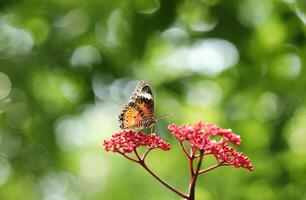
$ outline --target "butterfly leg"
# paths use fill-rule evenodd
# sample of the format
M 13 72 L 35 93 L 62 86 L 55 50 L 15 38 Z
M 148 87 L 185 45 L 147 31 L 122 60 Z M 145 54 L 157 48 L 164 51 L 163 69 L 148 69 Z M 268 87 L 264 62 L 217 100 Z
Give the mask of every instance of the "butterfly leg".
M 150 134 L 154 133 L 154 125 L 153 123 L 150 127 L 150 131 L 151 129 Z
M 154 120 L 152 124 L 150 126 L 151 130 L 151 134 L 154 133 L 155 129 L 155 125 L 157 124 L 157 120 Z

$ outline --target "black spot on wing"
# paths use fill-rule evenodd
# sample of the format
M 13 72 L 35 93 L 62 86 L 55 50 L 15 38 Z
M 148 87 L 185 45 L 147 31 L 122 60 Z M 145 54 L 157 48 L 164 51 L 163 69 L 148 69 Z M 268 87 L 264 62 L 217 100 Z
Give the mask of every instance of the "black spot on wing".
M 139 82 L 136 86 L 132 94 L 130 99 L 134 101 L 138 98 L 137 97 L 141 96 L 141 94 L 150 94 L 152 97 L 153 99 L 153 93 L 147 81 L 142 80 L 142 81 Z
M 141 92 L 148 93 L 152 95 L 153 97 L 153 94 L 151 88 L 147 85 L 143 87 L 142 86 Z

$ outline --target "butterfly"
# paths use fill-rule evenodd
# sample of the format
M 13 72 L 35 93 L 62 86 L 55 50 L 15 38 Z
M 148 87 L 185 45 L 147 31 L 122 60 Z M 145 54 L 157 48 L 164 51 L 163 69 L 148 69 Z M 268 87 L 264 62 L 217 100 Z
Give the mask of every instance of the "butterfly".
M 141 80 L 136 86 L 136 87 L 133 92 L 128 103 L 124 106 L 120 114 L 119 115 L 119 120 L 120 128 L 123 129 L 135 129 L 152 128 L 153 126 L 156 122 L 154 119 L 155 112 L 154 111 L 154 100 L 152 91 L 147 81 Z

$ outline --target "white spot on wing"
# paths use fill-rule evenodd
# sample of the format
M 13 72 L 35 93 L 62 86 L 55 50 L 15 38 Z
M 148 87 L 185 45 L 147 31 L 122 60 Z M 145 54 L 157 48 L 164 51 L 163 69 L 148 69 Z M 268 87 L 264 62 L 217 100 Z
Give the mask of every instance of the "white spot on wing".
M 148 93 L 139 93 L 138 97 L 139 96 L 147 99 L 151 99 L 149 100 L 153 99 L 152 95 Z

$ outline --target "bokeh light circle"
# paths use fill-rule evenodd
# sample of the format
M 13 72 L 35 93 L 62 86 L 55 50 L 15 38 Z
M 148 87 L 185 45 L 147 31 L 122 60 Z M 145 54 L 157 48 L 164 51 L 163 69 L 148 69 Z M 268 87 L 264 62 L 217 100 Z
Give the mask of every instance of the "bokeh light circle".
M 5 184 L 9 177 L 11 173 L 11 166 L 9 162 L 5 159 L 0 157 L 0 186 L 4 184 Z
M 5 98 L 9 95 L 12 88 L 12 85 L 10 80 L 8 76 L 4 73 L 0 72 L 0 100 Z

